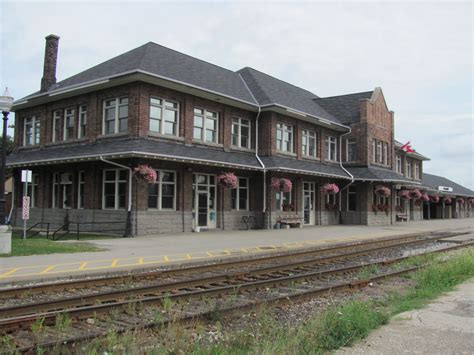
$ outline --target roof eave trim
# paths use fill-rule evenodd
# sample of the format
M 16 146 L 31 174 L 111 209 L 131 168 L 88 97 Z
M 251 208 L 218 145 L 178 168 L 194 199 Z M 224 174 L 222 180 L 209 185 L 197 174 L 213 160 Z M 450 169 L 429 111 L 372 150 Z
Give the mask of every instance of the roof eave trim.
M 302 169 L 296 169 L 284 167 L 267 167 L 266 170 L 277 170 L 292 172 L 304 172 L 311 175 L 317 175 L 327 177 L 325 176 L 332 177 L 341 178 L 349 180 L 351 179 L 347 176 L 332 174 L 318 172 L 310 171 Z

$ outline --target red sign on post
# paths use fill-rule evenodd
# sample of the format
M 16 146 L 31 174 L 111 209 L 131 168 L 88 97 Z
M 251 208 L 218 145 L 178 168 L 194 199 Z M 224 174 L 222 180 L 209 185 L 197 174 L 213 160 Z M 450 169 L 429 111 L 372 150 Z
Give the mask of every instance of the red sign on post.
M 22 219 L 24 220 L 28 220 L 29 218 L 30 196 L 25 196 L 23 197 L 22 214 Z

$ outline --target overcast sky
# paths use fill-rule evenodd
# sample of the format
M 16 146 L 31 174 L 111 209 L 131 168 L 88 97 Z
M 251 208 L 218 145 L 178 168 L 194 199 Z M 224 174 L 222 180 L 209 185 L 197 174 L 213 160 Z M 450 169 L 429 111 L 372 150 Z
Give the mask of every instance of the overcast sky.
M 313 92 L 322 97 L 371 90 L 378 85 L 382 88 L 390 109 L 395 111 L 395 137 L 403 143 L 410 140 L 416 150 L 433 160 L 424 164 L 426 172 L 442 175 L 473 189 L 474 120 L 473 115 L 473 5 L 469 2 L 326 2 L 164 2 L 123 2 L 113 1 L 73 2 L 1 1 L 1 22 L 0 86 L 8 85 L 14 98 L 20 98 L 39 89 L 44 55 L 44 37 L 51 33 L 61 36 L 57 78 L 61 80 L 149 41 L 155 42 L 232 70 L 250 66 Z

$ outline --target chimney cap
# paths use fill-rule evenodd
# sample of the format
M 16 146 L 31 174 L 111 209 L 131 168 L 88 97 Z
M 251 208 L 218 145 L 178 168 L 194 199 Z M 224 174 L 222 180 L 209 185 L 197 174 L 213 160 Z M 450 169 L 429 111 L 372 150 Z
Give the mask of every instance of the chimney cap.
M 46 40 L 51 39 L 60 39 L 60 37 L 56 35 L 52 34 L 49 35 L 45 37 Z

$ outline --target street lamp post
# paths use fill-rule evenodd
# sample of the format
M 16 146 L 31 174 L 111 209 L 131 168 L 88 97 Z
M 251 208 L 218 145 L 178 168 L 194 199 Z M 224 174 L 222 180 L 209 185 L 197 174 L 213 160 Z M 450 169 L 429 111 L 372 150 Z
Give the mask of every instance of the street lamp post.
M 5 185 L 6 163 L 7 124 L 8 118 L 11 108 L 13 104 L 13 97 L 11 97 L 6 87 L 3 96 L 0 96 L 0 110 L 3 116 L 2 146 L 1 157 L 0 183 L 0 224 L 5 224 L 6 220 L 5 213 Z

